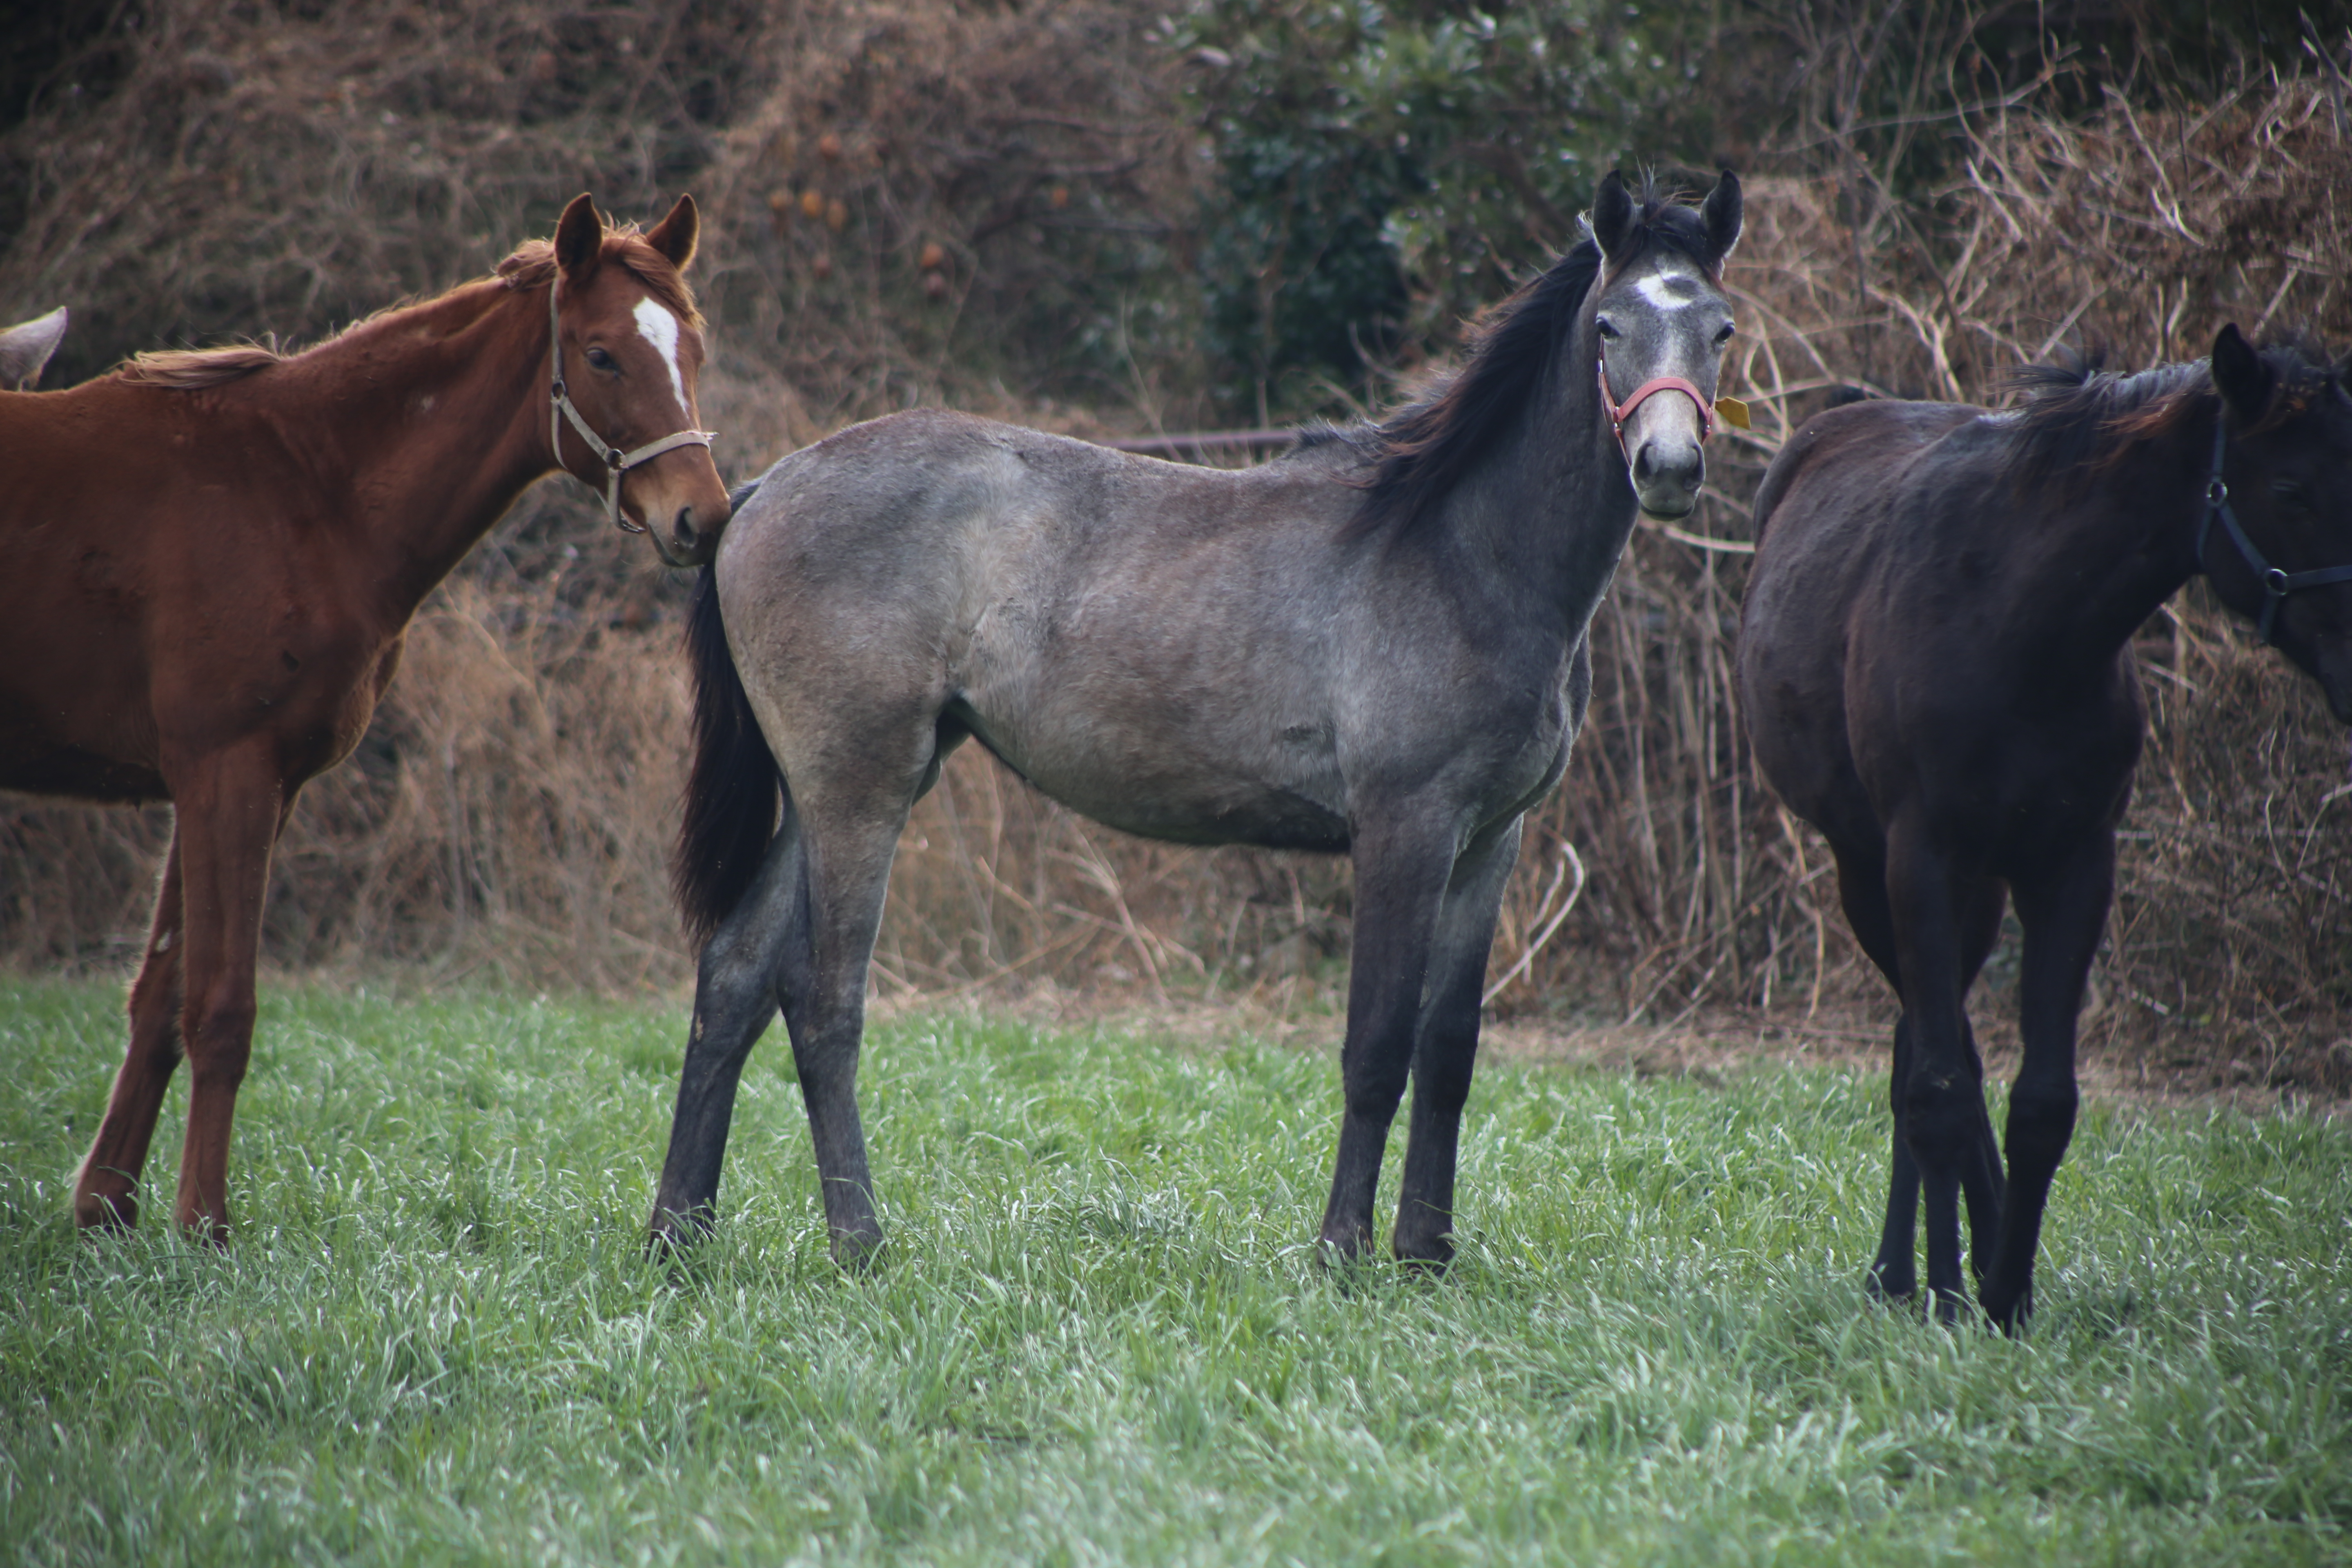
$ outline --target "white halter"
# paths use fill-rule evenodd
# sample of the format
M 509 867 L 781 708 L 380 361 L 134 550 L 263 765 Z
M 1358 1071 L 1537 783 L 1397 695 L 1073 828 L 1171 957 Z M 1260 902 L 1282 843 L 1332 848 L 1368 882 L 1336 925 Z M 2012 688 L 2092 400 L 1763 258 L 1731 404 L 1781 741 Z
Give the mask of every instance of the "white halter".
M 550 281 L 550 301 L 552 382 L 551 386 L 551 444 L 557 467 L 564 467 L 561 450 L 562 420 L 566 418 L 593 450 L 599 453 L 608 470 L 606 495 L 608 515 L 616 526 L 628 532 L 645 532 L 645 527 L 624 517 L 620 510 L 620 482 L 625 471 L 672 449 L 688 445 L 710 446 L 716 432 L 685 429 L 625 452 L 609 445 L 593 430 L 570 398 L 563 372 L 557 291 L 561 278 Z

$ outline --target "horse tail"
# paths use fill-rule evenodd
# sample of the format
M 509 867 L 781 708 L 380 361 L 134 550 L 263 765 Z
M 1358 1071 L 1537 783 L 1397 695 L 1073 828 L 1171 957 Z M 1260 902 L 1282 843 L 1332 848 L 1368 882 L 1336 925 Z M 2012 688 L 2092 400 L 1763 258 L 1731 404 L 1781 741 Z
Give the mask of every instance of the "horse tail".
M 701 569 L 684 638 L 694 685 L 693 752 L 681 826 L 671 864 L 671 889 L 690 938 L 702 946 L 751 889 L 776 830 L 782 783 L 728 644 L 712 565 Z

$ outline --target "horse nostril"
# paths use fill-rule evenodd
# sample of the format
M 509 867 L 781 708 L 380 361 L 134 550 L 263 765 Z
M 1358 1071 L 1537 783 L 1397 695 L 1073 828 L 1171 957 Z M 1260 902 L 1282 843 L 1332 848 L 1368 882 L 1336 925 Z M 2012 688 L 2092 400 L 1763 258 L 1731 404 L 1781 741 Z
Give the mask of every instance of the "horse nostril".
M 690 548 L 698 542 L 698 535 L 693 524 L 693 509 L 689 506 L 680 510 L 677 517 L 673 530 L 674 537 L 680 545 Z

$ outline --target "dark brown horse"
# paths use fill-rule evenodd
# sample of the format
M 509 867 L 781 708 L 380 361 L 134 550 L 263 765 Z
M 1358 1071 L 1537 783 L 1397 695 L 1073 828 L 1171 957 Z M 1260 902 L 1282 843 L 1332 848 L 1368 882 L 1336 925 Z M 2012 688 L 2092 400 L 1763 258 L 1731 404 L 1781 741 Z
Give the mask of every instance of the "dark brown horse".
M 531 482 L 559 465 L 604 491 L 675 565 L 707 561 L 730 510 L 695 415 L 699 321 L 681 274 L 696 247 L 697 210 L 684 197 L 651 232 L 609 230 L 585 195 L 565 209 L 553 241 L 525 244 L 489 278 L 364 321 L 316 348 L 288 357 L 257 347 L 152 354 L 68 392 L 0 395 L 0 787 L 100 803 L 173 802 L 176 817 L 145 959 L 131 995 L 130 1047 L 74 1190 L 79 1225 L 127 1224 L 165 1087 L 184 1053 L 193 1082 L 175 1217 L 219 1240 L 227 1231 L 226 1164 L 235 1099 L 250 1054 L 258 929 L 271 850 L 302 784 L 350 752 L 393 676 L 406 625 L 421 600 Z
M 2076 1119 L 2075 1016 L 2111 901 L 2115 837 L 2144 733 L 2144 710 L 2127 646 L 2136 628 L 2201 571 L 2220 598 L 2319 683 L 2337 719 L 2352 719 L 2352 372 L 2292 344 L 2256 351 L 2229 326 L 2206 361 L 2120 377 L 2077 367 L 2028 373 L 2023 409 L 2000 414 L 1964 405 L 1868 401 L 1824 413 L 1800 430 L 1771 466 L 1756 505 L 1759 546 L 1746 601 L 1739 664 L 1742 699 L 1759 766 L 1783 800 L 1829 838 L 1851 927 L 1901 997 L 1890 1092 L 1895 1126 L 1890 1194 L 1871 1285 L 1891 1299 L 1915 1291 L 1914 1223 L 1925 1190 L 1928 1290 L 1947 1321 L 1962 1304 L 1958 1207 L 1964 1195 L 1983 1311 L 2011 1331 L 2032 1311 L 2033 1263 L 2047 1196 Z M 2004 1163 L 1988 1116 L 1964 996 L 1997 938 L 2005 897 L 2014 900 L 2023 932 L 2020 1010 L 2022 1059 L 2011 1098 Z

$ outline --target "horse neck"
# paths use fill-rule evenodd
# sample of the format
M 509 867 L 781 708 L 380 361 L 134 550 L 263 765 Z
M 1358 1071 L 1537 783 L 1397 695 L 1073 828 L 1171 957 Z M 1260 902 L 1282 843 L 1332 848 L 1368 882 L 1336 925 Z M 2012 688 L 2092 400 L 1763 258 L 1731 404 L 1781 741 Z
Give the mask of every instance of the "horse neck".
M 2216 407 L 2185 421 L 2185 430 L 2126 455 L 2084 496 L 2053 496 L 2038 507 L 2018 508 L 2011 513 L 2021 530 L 2038 531 L 2045 542 L 2017 601 L 2012 628 L 2021 647 L 2051 673 L 2072 668 L 2101 671 L 2153 614 L 2198 572 L 2196 536 L 2204 510 Z
M 404 618 L 532 482 L 552 467 L 547 434 L 548 342 L 542 297 L 487 280 L 375 319 L 283 368 L 300 374 L 274 379 L 289 441 L 311 454 L 322 489 L 344 509 L 334 523 L 347 531 L 347 548 L 396 620 Z M 304 447 L 303 422 L 330 426 Z
M 1506 433 L 1447 498 L 1439 531 L 1456 542 L 1468 561 L 1488 565 L 1501 589 L 1523 602 L 1526 615 L 1541 621 L 1557 616 L 1559 632 L 1570 643 L 1582 633 L 1625 547 L 1637 514 L 1636 498 L 1601 409 L 1592 367 L 1599 344 L 1588 312 L 1545 371 L 1539 387 Z

